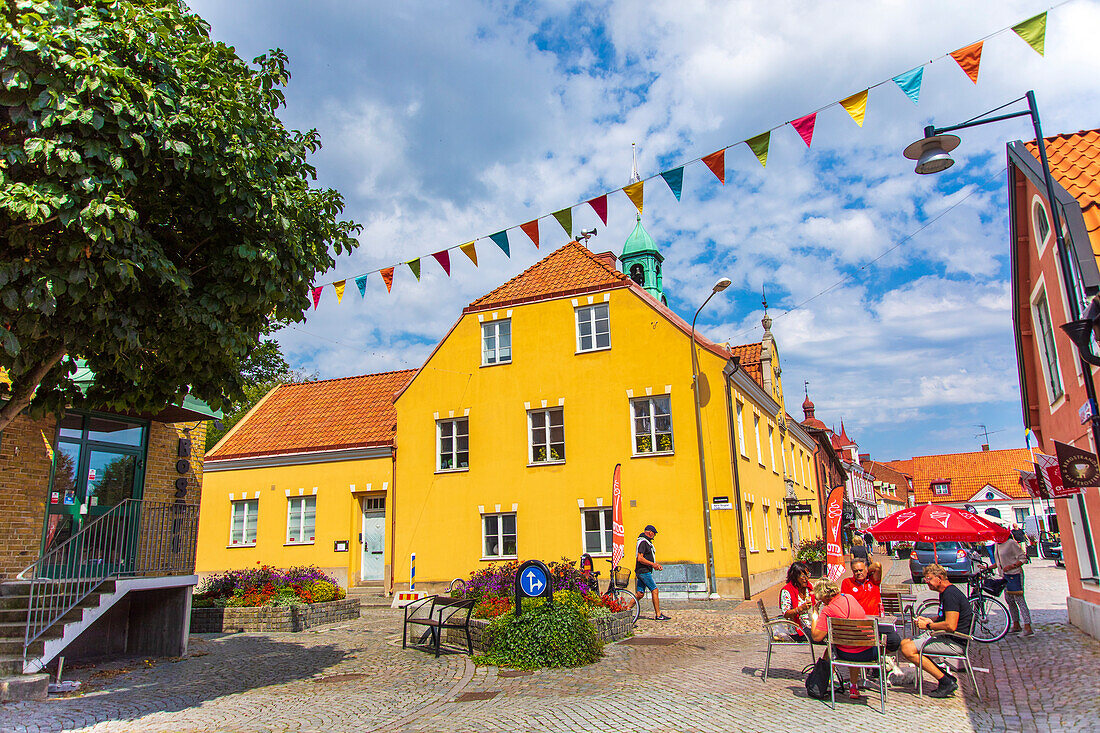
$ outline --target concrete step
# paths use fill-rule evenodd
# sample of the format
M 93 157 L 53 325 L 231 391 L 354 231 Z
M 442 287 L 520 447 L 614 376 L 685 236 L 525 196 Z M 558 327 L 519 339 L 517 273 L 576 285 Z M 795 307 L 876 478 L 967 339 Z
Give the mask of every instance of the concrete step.
M 23 638 L 21 636 L 17 638 L 0 638 L 0 658 L 14 656 L 23 657 Z M 36 640 L 27 648 L 27 657 L 35 657 L 43 655 L 45 642 L 41 637 Z
M 25 614 L 30 602 L 30 596 L 26 595 L 19 596 L 0 596 L 0 610 L 22 610 Z M 76 607 L 81 608 L 86 608 L 98 606 L 101 593 L 98 589 L 84 598 Z
M 22 655 L 12 655 L 0 655 L 0 677 L 4 677 L 21 674 L 23 669 L 23 660 Z
M 0 609 L 0 623 L 19 622 L 24 624 L 27 620 L 28 614 L 26 608 L 18 609 Z M 83 616 L 84 607 L 77 607 L 68 612 L 60 621 L 64 623 L 81 620 Z
M 26 624 L 24 620 L 23 622 L 0 622 L 0 641 L 14 639 L 22 641 L 25 635 L 26 628 Z M 63 624 L 56 624 L 42 634 L 40 638 L 61 638 L 63 631 Z
M 4 677 L 0 677 L 0 702 L 23 701 L 37 701 L 46 700 L 48 695 L 49 675 L 44 673 L 26 675 L 16 675 Z

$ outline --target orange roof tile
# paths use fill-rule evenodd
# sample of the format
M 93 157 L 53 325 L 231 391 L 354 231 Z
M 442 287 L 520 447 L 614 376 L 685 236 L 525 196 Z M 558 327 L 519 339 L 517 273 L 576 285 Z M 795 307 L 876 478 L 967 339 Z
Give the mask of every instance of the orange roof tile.
M 1100 257 L 1100 128 L 1044 138 L 1047 155 L 1053 178 L 1079 202 L 1094 252 Z M 1024 145 L 1038 159 L 1036 141 L 1030 141 Z
M 907 461 L 891 461 L 885 465 L 912 476 L 914 495 L 917 503 L 944 503 L 968 501 L 986 485 L 990 485 L 1002 493 L 1014 499 L 1025 499 L 1029 497 L 1019 482 L 1020 475 L 1016 469 L 1027 470 L 1032 468 L 1031 456 L 1027 449 L 1009 449 L 923 456 L 915 457 Z M 930 487 L 933 482 L 949 480 L 949 495 L 934 495 Z
M 467 313 L 548 299 L 629 286 L 630 278 L 602 261 L 586 248 L 572 240 L 492 291 L 471 303 L 463 312 Z
M 394 394 L 412 378 L 414 370 L 398 371 L 303 383 L 280 385 L 217 446 L 206 457 L 207 461 L 265 455 L 297 453 L 392 444 L 396 420 Z
M 737 346 L 730 346 L 731 355 L 740 357 L 740 366 L 763 388 L 761 360 L 762 342 L 756 342 Z

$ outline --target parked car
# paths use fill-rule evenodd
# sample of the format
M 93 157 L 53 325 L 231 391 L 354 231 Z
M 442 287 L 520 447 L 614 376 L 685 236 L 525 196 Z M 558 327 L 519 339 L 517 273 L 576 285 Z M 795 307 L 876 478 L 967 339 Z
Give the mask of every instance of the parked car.
M 963 543 L 954 541 L 944 541 L 939 543 L 923 542 L 915 542 L 909 557 L 910 571 L 914 583 L 923 582 L 923 571 L 926 566 L 935 563 L 944 567 L 950 580 L 954 581 L 958 580 L 965 581 L 972 572 L 972 562 Z

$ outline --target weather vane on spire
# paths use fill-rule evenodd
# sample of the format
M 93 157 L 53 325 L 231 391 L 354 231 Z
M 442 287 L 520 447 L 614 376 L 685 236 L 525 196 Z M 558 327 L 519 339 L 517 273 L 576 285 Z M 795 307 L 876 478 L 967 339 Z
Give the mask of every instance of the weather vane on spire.
M 762 304 L 765 314 L 767 314 L 768 305 L 767 303 L 765 286 L 762 283 L 761 293 L 762 291 Z
M 635 184 L 641 180 L 638 172 L 636 148 L 636 143 L 632 143 L 632 158 L 633 156 L 632 172 L 630 182 Z
M 805 395 L 808 399 L 808 384 L 809 384 L 808 380 L 804 382 L 804 387 Z

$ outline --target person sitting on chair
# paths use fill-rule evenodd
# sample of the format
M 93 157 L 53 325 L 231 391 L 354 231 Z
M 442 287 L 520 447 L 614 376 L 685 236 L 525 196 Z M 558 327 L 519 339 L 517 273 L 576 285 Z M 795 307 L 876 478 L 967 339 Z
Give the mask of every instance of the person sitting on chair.
M 868 563 L 860 558 L 855 558 L 850 561 L 852 576 L 843 580 L 841 586 L 841 591 L 857 600 L 868 616 L 880 617 L 884 615 L 880 588 L 882 576 L 882 565 L 877 562 Z M 892 653 L 898 650 L 902 640 L 892 624 L 879 624 L 879 634 L 887 637 L 886 651 Z
M 828 618 L 849 619 L 863 619 L 868 617 L 860 604 L 851 596 L 841 593 L 839 585 L 834 581 L 827 580 L 818 584 L 816 588 L 817 598 L 824 605 L 811 632 L 814 642 L 824 642 L 828 635 Z M 877 660 L 877 650 L 873 647 L 855 647 L 836 645 L 837 660 L 859 662 L 873 662 Z M 859 669 L 848 667 L 850 683 L 849 694 L 850 699 L 859 699 L 858 677 Z
M 938 631 L 957 632 L 970 635 L 973 613 L 966 595 L 948 580 L 946 569 L 937 564 L 930 564 L 924 568 L 924 580 L 929 588 L 939 593 L 940 613 L 935 620 L 920 616 L 915 619 L 916 626 L 925 632 Z M 921 665 L 916 674 L 921 674 L 921 668 L 939 682 L 938 687 L 929 693 L 930 697 L 943 698 L 953 694 L 958 687 L 956 677 L 942 670 L 927 657 L 920 657 L 921 650 L 926 654 L 944 653 L 949 654 L 965 654 L 968 639 L 950 634 L 937 636 L 926 633 L 914 639 L 903 639 L 900 650 L 901 654 L 914 664 L 921 660 Z
M 811 626 L 811 613 L 816 602 L 809 576 L 808 566 L 802 562 L 795 562 L 790 567 L 787 574 L 787 583 L 780 592 L 780 612 L 784 618 L 802 626 L 801 630 L 790 628 L 789 635 L 793 641 L 806 642 L 807 637 L 803 630 L 809 630 Z

